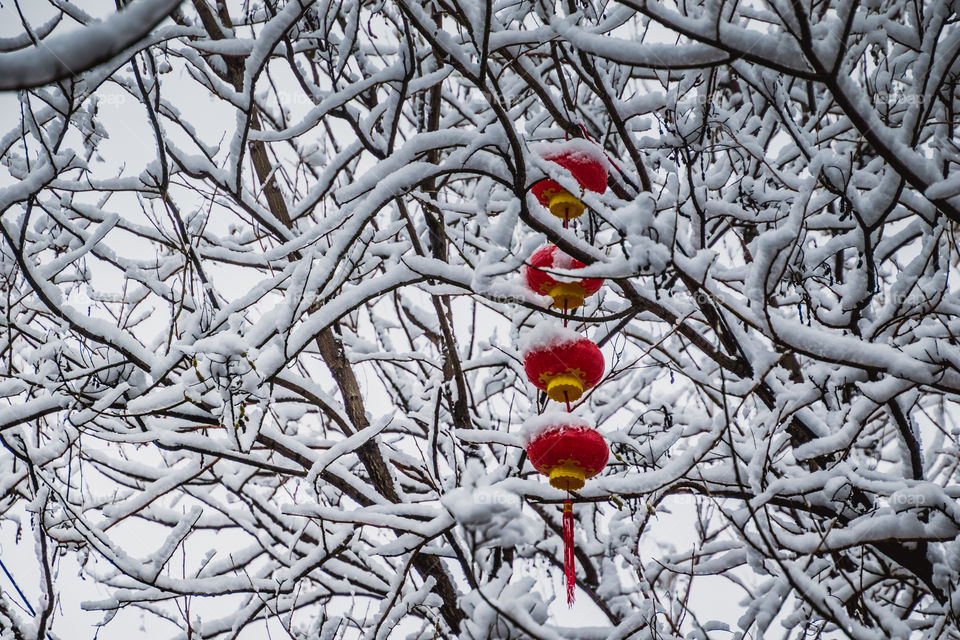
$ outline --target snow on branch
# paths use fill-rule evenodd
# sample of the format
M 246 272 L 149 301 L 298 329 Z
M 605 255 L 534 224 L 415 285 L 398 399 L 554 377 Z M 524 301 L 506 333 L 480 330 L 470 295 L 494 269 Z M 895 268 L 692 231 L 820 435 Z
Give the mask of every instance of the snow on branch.
M 104 21 L 85 25 L 76 31 L 61 35 L 55 35 L 33 43 L 32 47 L 16 51 L 0 52 L 0 90 L 20 90 L 43 86 L 64 79 L 77 79 L 82 73 L 108 60 L 137 43 L 172 12 L 183 0 L 137 0 Z

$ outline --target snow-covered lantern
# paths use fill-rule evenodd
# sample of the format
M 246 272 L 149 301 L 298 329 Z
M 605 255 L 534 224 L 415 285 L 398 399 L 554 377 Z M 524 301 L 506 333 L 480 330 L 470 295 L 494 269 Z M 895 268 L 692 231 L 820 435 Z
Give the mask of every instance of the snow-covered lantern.
M 536 387 L 546 392 L 551 399 L 558 402 L 573 402 L 579 399 L 585 392 L 598 384 L 604 373 L 605 364 L 602 352 L 595 343 L 575 331 L 549 322 L 539 324 L 521 339 L 520 348 L 523 355 L 525 373 Z
M 553 244 L 547 244 L 536 251 L 530 258 L 530 266 L 525 267 L 524 274 L 527 285 L 533 292 L 550 296 L 553 300 L 552 306 L 563 311 L 573 310 L 581 306 L 585 298 L 597 292 L 603 285 L 603 279 L 594 278 L 572 279 L 550 274 L 545 270 L 574 270 L 584 268 L 585 264 L 568 255 Z
M 568 413 L 552 412 L 540 415 L 527 421 L 523 432 L 528 459 L 537 471 L 548 476 L 551 486 L 567 492 L 579 490 L 584 486 L 586 480 L 599 474 L 608 463 L 609 449 L 603 437 L 586 422 Z M 568 605 L 574 603 L 575 577 L 574 521 L 572 503 L 569 497 L 563 502 L 563 522 L 564 570 Z
M 607 189 L 608 161 L 602 149 L 592 142 L 582 139 L 574 139 L 561 143 L 542 145 L 536 149 L 544 160 L 551 161 L 569 171 L 580 187 L 581 196 L 586 189 L 601 194 Z M 531 191 L 541 204 L 548 208 L 553 215 L 566 221 L 576 218 L 584 213 L 585 206 L 578 197 L 568 191 L 553 179 L 545 179 L 534 184 Z
M 524 428 L 524 436 L 528 458 L 537 471 L 548 476 L 552 487 L 565 491 L 576 491 L 583 487 L 586 480 L 600 473 L 606 465 L 609 455 L 608 445 L 603 437 L 586 422 L 568 413 L 558 412 L 548 412 L 528 421 Z

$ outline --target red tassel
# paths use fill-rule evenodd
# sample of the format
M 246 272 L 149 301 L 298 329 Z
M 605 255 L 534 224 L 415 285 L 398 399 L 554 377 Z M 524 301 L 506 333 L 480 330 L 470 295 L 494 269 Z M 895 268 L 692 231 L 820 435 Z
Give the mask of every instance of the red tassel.
M 571 608 L 574 602 L 576 581 L 575 568 L 574 527 L 574 519 L 572 509 L 572 501 L 566 500 L 563 505 L 563 532 L 564 554 L 564 568 L 568 606 Z

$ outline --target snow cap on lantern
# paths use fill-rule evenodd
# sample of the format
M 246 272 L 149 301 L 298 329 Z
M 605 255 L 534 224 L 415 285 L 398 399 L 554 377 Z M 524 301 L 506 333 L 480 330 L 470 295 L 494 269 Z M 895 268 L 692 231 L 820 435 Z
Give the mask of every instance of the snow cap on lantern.
M 559 402 L 572 402 L 578 400 L 586 390 L 593 388 L 603 376 L 605 365 L 602 353 L 597 345 L 577 332 L 550 321 L 545 321 L 538 324 L 521 338 L 519 347 L 523 355 L 525 373 L 534 385 L 547 393 L 552 400 Z
M 559 165 L 570 172 L 581 188 L 581 193 L 586 190 L 602 193 L 606 190 L 609 163 L 602 148 L 590 141 L 582 139 L 574 139 L 559 143 L 543 143 L 533 147 L 533 151 L 539 154 L 543 159 Z M 531 191 L 541 204 L 547 207 L 554 216 L 566 220 L 576 218 L 583 214 L 585 207 L 580 200 L 552 179 L 545 179 L 534 184 Z
M 600 473 L 606 465 L 609 455 L 608 445 L 602 436 L 585 421 L 571 414 L 563 412 L 547 412 L 526 421 L 522 432 L 528 457 L 535 469 L 542 474 L 549 476 L 551 486 L 561 490 L 574 491 L 583 487 L 586 480 Z
M 547 244 L 536 251 L 530 258 L 530 266 L 525 267 L 524 272 L 525 280 L 529 288 L 536 293 L 548 295 L 553 299 L 553 307 L 566 311 L 575 309 L 582 305 L 585 298 L 597 292 L 602 286 L 604 280 L 595 278 L 574 279 L 548 273 L 544 270 L 572 270 L 584 268 L 585 264 L 571 257 L 553 244 Z

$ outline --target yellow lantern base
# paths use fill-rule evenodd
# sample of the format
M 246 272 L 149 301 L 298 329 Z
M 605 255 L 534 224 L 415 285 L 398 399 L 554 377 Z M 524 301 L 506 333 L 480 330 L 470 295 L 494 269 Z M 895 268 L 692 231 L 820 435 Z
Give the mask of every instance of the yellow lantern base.
M 578 199 L 566 190 L 562 190 L 550 197 L 548 207 L 551 213 L 556 217 L 566 220 L 574 219 L 582 215 L 585 210 L 585 205 Z
M 546 391 L 549 397 L 556 402 L 573 402 L 579 399 L 583 395 L 584 389 L 583 384 L 579 378 L 573 375 L 567 374 L 562 374 L 552 378 L 547 382 Z
M 575 491 L 581 489 L 585 484 L 585 473 L 581 468 L 569 463 L 565 463 L 555 467 L 550 471 L 549 482 L 554 488 L 566 491 Z
M 550 289 L 548 294 L 553 300 L 553 307 L 562 311 L 570 311 L 579 307 L 583 304 L 585 296 L 583 287 L 576 283 L 559 283 Z

